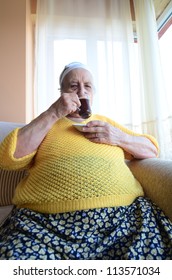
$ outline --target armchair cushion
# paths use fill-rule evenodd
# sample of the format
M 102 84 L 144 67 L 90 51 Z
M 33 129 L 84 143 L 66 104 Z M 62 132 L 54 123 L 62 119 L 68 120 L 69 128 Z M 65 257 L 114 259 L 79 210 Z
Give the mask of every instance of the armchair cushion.
M 15 171 L 11 171 L 5 170 L 0 169 L 0 206 L 2 206 L 11 205 L 14 192 L 15 189 L 17 185 L 26 174 L 26 170 Z
M 157 204 L 171 220 L 172 222 L 172 160 L 165 160 L 157 158 L 155 159 L 134 160 L 127 163 L 128 166 L 136 178 L 141 184 L 144 190 L 146 196 L 150 198 L 153 202 Z
M 4 206 L 12 204 L 12 199 L 14 192 L 15 189 L 17 185 L 20 181 L 26 174 L 26 170 L 16 171 L 12 171 L 4 170 L 0 169 L 0 206 Z M 0 122 L 0 142 L 2 142 L 5 137 L 14 129 L 17 127 L 21 127 L 25 124 L 10 122 Z
M 12 199 L 14 191 L 16 187 L 16 186 L 19 182 L 25 175 L 26 170 L 18 171 L 9 171 L 0 169 L 0 225 L 4 222 L 6 218 L 10 213 L 13 207 L 12 203 Z M 21 127 L 25 124 L 20 123 L 8 122 L 0 122 L 0 142 L 2 142 L 5 137 L 14 129 L 17 127 Z

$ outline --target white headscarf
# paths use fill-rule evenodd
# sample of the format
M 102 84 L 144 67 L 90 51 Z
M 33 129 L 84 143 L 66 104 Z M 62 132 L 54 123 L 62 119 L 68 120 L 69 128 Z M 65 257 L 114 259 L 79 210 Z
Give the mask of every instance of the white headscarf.
M 88 70 L 91 74 L 91 72 L 88 66 L 79 62 L 73 62 L 71 63 L 67 65 L 66 65 L 61 74 L 59 78 L 59 83 L 61 88 L 62 84 L 64 78 L 71 70 L 79 68 L 82 68 Z

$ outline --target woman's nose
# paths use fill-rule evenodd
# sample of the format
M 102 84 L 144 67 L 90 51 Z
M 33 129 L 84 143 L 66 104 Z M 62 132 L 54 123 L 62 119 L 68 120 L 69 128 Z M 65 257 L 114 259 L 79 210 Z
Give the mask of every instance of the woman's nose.
M 78 88 L 78 96 L 80 97 L 84 97 L 86 95 L 86 91 L 84 87 L 82 86 Z

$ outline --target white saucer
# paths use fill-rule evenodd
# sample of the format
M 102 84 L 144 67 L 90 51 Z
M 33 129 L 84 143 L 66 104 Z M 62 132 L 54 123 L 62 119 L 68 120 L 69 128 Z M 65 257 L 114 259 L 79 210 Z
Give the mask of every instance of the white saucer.
M 80 124 L 76 123 L 78 124 L 73 124 L 73 125 L 78 131 L 82 132 L 82 128 L 87 125 L 85 124 Z

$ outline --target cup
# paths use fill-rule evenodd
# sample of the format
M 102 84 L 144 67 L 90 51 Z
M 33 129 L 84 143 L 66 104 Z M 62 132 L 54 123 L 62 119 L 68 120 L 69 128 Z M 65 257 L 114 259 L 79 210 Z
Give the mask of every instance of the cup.
M 87 98 L 83 98 L 85 97 L 81 98 L 80 97 L 81 106 L 79 108 L 79 115 L 84 119 L 86 119 L 90 117 L 92 112 L 91 111 L 90 100 Z

